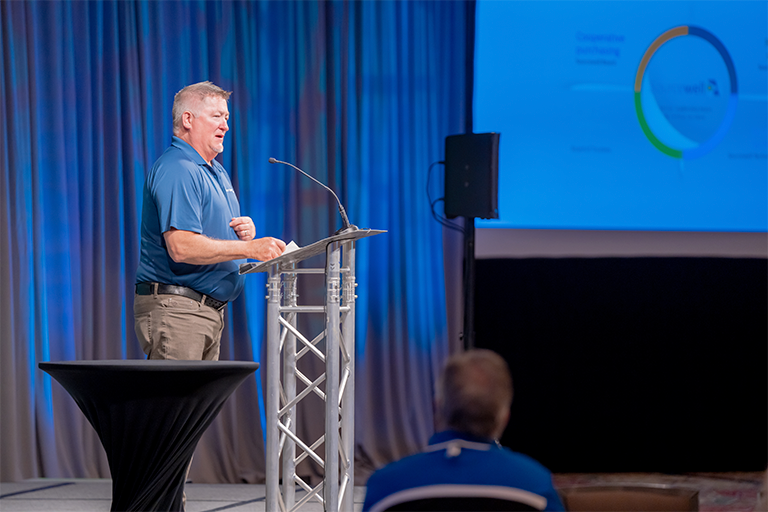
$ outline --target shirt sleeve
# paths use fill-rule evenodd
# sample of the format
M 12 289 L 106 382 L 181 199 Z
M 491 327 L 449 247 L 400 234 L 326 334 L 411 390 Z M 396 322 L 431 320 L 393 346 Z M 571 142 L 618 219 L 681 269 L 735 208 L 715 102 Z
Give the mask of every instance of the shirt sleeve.
M 202 234 L 202 188 L 199 181 L 199 166 L 193 163 L 177 162 L 173 164 L 164 164 L 159 167 L 152 194 L 157 207 L 159 224 L 162 234 L 173 228 Z

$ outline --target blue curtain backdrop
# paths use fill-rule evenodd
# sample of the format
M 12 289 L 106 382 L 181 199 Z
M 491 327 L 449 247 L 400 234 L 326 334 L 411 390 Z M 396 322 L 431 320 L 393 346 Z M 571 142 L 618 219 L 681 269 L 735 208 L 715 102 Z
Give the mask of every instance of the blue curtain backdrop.
M 109 477 L 106 460 L 97 437 L 65 390 L 37 368 L 38 362 L 51 360 L 143 358 L 133 331 L 133 286 L 138 257 L 141 192 L 146 171 L 170 142 L 172 95 L 187 84 L 208 79 L 232 92 L 230 130 L 221 160 L 230 173 L 244 214 L 252 217 L 260 234 L 276 236 L 304 245 L 330 234 L 340 225 L 334 201 L 326 192 L 288 168 L 267 164 L 269 156 L 294 162 L 336 190 L 357 226 L 384 229 L 389 233 L 359 243 L 357 262 L 357 417 L 358 473 L 420 448 L 432 431 L 432 389 L 436 373 L 455 344 L 448 336 L 441 227 L 431 218 L 425 190 L 429 164 L 442 159 L 444 136 L 465 131 L 467 18 L 471 3 L 422 1 L 330 2 L 155 2 L 5 1 L 0 2 L 0 117 L 2 177 L 0 184 L 0 400 L 0 482 L 35 477 Z M 197 481 L 222 482 L 264 481 L 262 371 L 238 390 L 201 442 L 190 476 Z M 250 275 L 243 295 L 228 307 L 221 359 L 262 360 L 265 304 L 263 275 Z M 322 429 L 322 422 L 305 413 L 299 420 L 303 430 Z M 434 172 L 432 197 L 440 196 L 442 172 Z M 312 286 L 307 286 L 303 298 L 312 300 Z

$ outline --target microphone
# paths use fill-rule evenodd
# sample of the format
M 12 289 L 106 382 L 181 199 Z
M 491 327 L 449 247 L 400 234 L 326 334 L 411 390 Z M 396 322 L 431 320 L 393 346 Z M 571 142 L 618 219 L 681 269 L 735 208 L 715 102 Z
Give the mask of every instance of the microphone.
M 346 232 L 355 231 L 359 229 L 357 226 L 350 224 L 350 223 L 345 210 L 340 200 L 333 190 L 313 177 L 296 166 L 290 163 L 278 160 L 272 157 L 270 157 L 268 161 L 273 164 L 277 163 L 287 165 L 293 168 L 312 180 L 330 192 L 337 201 L 339 210 L 342 220 L 343 225 L 342 229 L 338 230 L 335 234 L 340 234 Z

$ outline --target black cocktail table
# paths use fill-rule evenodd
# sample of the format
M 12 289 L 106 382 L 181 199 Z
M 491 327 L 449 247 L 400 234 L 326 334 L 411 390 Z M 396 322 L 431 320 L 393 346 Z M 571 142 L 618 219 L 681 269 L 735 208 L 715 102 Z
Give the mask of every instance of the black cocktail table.
M 106 452 L 113 482 L 112 511 L 180 511 L 187 468 L 199 440 L 232 392 L 251 374 L 258 369 L 260 364 L 253 362 L 216 361 L 129 360 L 103 360 L 95 361 L 44 362 L 38 366 L 53 377 L 68 391 L 96 431 Z

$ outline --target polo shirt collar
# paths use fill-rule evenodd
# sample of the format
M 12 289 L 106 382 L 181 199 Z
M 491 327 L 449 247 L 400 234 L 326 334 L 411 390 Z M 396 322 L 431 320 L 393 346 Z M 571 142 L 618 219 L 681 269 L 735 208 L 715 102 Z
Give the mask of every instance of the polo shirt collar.
M 495 444 L 494 440 L 482 437 L 475 436 L 470 434 L 453 430 L 446 430 L 437 433 L 432 436 L 429 441 L 429 445 L 434 445 L 458 439 L 478 443 Z
M 182 150 L 187 157 L 199 165 L 203 165 L 212 168 L 212 165 L 205 161 L 203 158 L 192 146 L 182 139 L 174 135 L 172 138 L 172 145 Z

